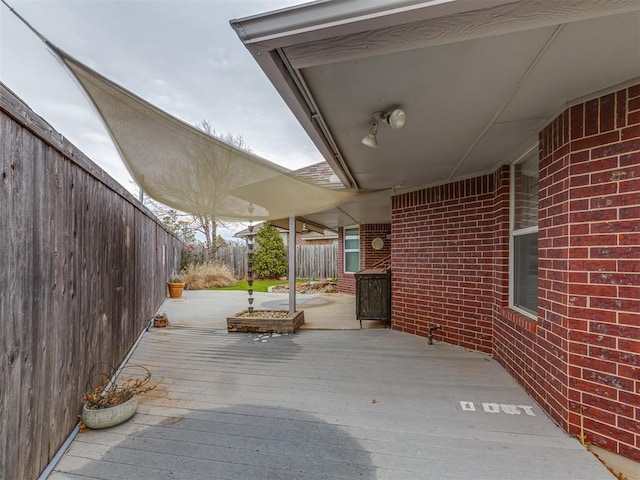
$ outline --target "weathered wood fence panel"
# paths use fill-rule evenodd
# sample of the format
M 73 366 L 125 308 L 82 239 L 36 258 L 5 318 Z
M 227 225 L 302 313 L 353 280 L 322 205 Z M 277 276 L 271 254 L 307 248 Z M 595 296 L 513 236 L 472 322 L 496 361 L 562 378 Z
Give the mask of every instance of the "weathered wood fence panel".
M 329 278 L 337 278 L 337 244 L 330 244 L 326 245 L 296 245 L 296 257 L 297 261 L 296 272 L 297 277 L 314 280 Z M 246 262 L 247 246 L 237 246 L 222 247 L 217 249 L 215 256 L 217 261 L 230 267 L 238 278 L 246 278 Z
M 77 423 L 81 400 L 91 367 L 101 361 L 118 366 L 165 297 L 165 282 L 174 265 L 173 252 L 180 253 L 183 245 L 125 190 L 35 114 L 0 82 L 0 413 L 0 479 L 36 479 Z
M 296 245 L 296 267 L 297 277 L 313 280 L 332 278 L 337 278 L 337 244 L 329 244 L 325 245 Z
M 216 260 L 220 263 L 228 266 L 234 273 L 237 278 L 245 278 L 247 274 L 247 267 L 246 263 L 247 255 L 247 247 L 245 246 L 231 245 L 233 246 L 221 247 L 216 250 L 215 255 Z

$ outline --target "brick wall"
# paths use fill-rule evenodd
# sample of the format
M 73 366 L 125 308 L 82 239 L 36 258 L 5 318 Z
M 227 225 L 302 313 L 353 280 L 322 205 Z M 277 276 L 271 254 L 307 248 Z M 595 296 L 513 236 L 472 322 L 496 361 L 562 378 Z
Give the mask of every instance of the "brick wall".
M 569 432 L 579 433 L 581 411 L 589 441 L 640 460 L 640 307 L 640 85 L 571 108 L 544 131 L 540 140 L 548 157 L 563 158 L 569 172 L 567 215 L 569 219 L 569 229 L 564 236 L 566 247 L 562 250 L 568 261 L 565 321 L 568 330 L 569 396 Z
M 540 134 L 539 289 L 538 323 L 531 322 L 505 309 L 498 308 L 495 323 L 494 354 L 514 376 L 560 425 L 572 434 L 579 434 L 582 420 L 588 441 L 640 461 L 640 284 L 640 85 L 569 108 Z
M 369 268 L 389 258 L 391 254 L 391 241 L 386 237 L 391 231 L 391 224 L 366 224 L 361 226 L 360 240 L 361 256 L 361 269 Z M 383 248 L 377 250 L 372 247 L 372 242 L 375 238 L 382 238 L 384 242 Z
M 503 186 L 508 179 L 504 168 L 494 174 L 394 196 L 392 200 L 392 328 L 426 337 L 431 326 L 441 326 L 433 338 L 453 344 L 489 353 L 492 349 L 492 314 L 497 289 L 504 301 L 505 274 L 504 270 L 508 255 L 508 228 L 505 238 L 496 238 L 499 231 L 504 236 L 508 223 L 508 187 Z
M 539 237 L 538 288 L 538 307 L 539 317 L 537 322 L 508 308 L 508 304 L 497 305 L 494 327 L 494 355 L 558 424 L 566 428 L 567 416 L 568 356 L 566 346 L 568 331 L 562 315 L 566 308 L 568 284 L 566 248 L 567 244 L 566 235 L 568 231 L 568 192 L 563 187 L 568 181 L 569 174 L 565 159 L 548 154 L 541 141 L 539 148 L 540 166 L 538 192 L 539 199 L 538 212 Z M 523 207 L 516 198 L 516 208 Z M 548 312 L 540 316 L 543 309 Z
M 360 269 L 368 268 L 388 258 L 391 254 L 391 241 L 387 239 L 387 235 L 391 230 L 391 224 L 364 224 L 360 226 Z M 344 229 L 340 228 L 338 233 L 339 237 L 338 260 L 338 288 L 341 293 L 355 294 L 356 288 L 356 284 L 355 275 L 351 273 L 344 273 Z M 384 239 L 384 246 L 379 250 L 373 249 L 372 244 L 373 239 L 378 237 Z

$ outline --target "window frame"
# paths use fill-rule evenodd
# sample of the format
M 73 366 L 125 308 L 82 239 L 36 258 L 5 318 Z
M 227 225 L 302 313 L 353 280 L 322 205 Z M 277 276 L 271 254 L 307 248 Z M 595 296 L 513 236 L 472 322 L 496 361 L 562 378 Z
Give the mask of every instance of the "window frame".
M 343 227 L 343 273 L 348 274 L 353 274 L 357 273 L 360 269 L 360 255 L 361 251 L 360 244 L 360 234 L 361 232 L 360 225 L 352 225 Z M 358 269 L 355 271 L 351 271 L 347 270 L 347 253 L 355 253 L 358 252 Z M 355 240 L 358 239 L 358 249 L 347 249 L 347 240 Z M 347 230 L 358 228 L 358 235 L 347 235 Z
M 538 145 L 537 143 L 531 147 L 510 165 L 510 186 L 509 209 L 509 308 L 510 308 L 531 319 L 537 321 L 538 318 L 537 313 L 533 313 L 515 304 L 515 283 L 516 278 L 515 245 L 516 237 L 521 236 L 528 235 L 532 233 L 538 233 L 539 227 L 538 225 L 517 229 L 514 228 L 516 223 L 515 200 L 516 202 L 516 166 L 524 162 L 529 159 L 534 155 L 538 155 Z M 539 210 L 539 197 L 538 199 L 538 212 Z

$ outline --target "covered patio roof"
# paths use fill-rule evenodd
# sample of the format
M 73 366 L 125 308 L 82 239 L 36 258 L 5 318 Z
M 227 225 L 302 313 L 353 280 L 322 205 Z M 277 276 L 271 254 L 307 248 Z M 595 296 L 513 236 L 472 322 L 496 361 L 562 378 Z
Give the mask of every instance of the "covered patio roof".
M 640 3 L 635 0 L 591 0 L 564 2 L 553 0 L 399 1 L 348 0 L 337 2 L 316 2 L 251 17 L 230 21 L 237 33 L 345 186 L 365 190 L 383 190 L 369 198 L 358 197 L 312 218 L 332 228 L 354 223 L 378 223 L 390 220 L 389 196 L 394 192 L 411 190 L 493 172 L 501 165 L 511 163 L 535 147 L 539 130 L 570 105 L 638 81 L 640 74 Z M 371 125 L 372 113 L 401 107 L 407 115 L 406 126 L 396 131 L 381 124 L 378 134 L 379 148 L 370 148 L 360 143 Z

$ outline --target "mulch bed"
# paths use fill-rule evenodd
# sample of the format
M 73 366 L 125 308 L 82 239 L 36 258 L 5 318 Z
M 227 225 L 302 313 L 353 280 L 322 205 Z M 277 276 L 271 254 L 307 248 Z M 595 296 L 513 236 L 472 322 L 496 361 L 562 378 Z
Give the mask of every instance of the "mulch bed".
M 338 291 L 337 284 L 330 280 L 322 280 L 322 281 L 299 283 L 296 286 L 296 293 L 337 293 Z M 289 284 L 284 285 L 278 285 L 271 287 L 270 292 L 275 293 L 289 293 Z

